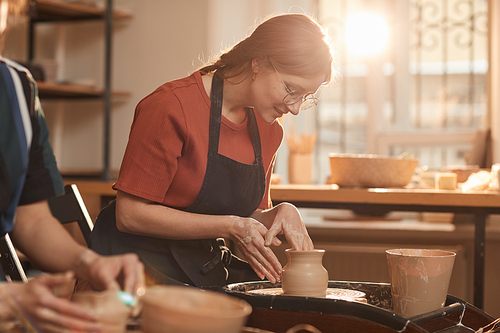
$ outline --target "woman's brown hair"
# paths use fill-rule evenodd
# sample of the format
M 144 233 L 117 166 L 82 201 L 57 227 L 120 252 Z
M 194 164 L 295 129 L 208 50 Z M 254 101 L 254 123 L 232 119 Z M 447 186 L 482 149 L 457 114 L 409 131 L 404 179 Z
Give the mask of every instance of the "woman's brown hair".
M 9 5 L 9 14 L 14 15 L 23 15 L 27 13 L 28 5 L 28 0 L 4 0 L 2 1 L 7 1 Z
M 7 15 L 7 26 L 5 30 L 3 28 L 0 32 L 0 56 L 2 53 L 6 36 L 6 31 L 13 25 L 15 25 L 19 18 L 23 18 L 27 11 L 28 5 L 27 0 L 0 0 L 0 15 Z M 1 12 L 5 9 L 4 4 L 8 4 L 8 10 L 6 14 Z
M 299 76 L 307 76 L 324 75 L 326 83 L 330 81 L 334 72 L 333 67 L 333 52 L 326 33 L 316 21 L 304 14 L 284 14 L 269 18 L 259 25 L 252 34 L 221 55 L 214 63 L 203 67 L 199 70 L 208 73 L 220 69 L 218 74 L 226 79 L 245 73 L 250 75 L 252 68 L 252 60 L 266 58 L 270 61 L 280 70 L 289 74 Z

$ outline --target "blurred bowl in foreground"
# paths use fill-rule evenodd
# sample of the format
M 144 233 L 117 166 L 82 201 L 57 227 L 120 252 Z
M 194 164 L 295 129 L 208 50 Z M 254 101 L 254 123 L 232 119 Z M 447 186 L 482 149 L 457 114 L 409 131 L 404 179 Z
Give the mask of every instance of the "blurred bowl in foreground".
M 252 307 L 244 300 L 217 292 L 190 287 L 176 286 L 155 286 L 147 289 L 146 293 L 141 298 L 143 308 L 141 315 L 142 329 L 144 333 L 196 333 L 200 332 L 209 333 L 239 333 L 243 327 L 247 318 L 252 311 Z
M 418 159 L 412 158 L 404 158 L 381 155 L 361 154 L 332 154 L 329 154 L 331 172 L 329 182 L 340 186 L 351 187 L 402 187 L 407 185 L 411 180 L 418 163 Z

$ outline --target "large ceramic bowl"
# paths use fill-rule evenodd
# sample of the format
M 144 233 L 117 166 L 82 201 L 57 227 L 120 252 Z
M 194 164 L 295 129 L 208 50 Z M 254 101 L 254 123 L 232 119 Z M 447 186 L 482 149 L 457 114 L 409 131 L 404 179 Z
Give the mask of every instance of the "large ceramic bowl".
M 418 160 L 413 158 L 403 158 L 381 155 L 355 154 L 329 154 L 331 173 L 329 180 L 330 183 L 340 186 L 351 187 L 403 187 L 409 183 L 418 164 Z
M 143 333 L 196 333 L 200 332 L 209 333 L 239 333 L 243 327 L 252 310 L 251 306 L 245 301 L 238 298 L 221 293 L 191 287 L 173 286 L 156 286 L 147 289 L 145 295 L 141 297 L 142 307 L 141 320 Z

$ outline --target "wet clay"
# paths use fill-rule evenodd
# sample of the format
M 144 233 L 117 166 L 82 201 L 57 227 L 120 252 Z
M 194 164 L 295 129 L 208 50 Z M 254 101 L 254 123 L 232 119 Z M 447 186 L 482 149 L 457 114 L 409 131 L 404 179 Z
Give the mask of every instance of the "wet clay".
M 395 249 L 386 251 L 389 271 L 391 278 L 392 301 L 395 313 L 407 318 L 442 308 L 445 303 L 456 254 L 450 251 L 421 249 Z
M 144 333 L 196 333 L 200 332 L 209 333 L 239 333 L 252 310 L 251 306 L 245 301 L 232 296 L 192 287 L 170 286 L 155 286 L 147 289 L 145 295 L 140 298 L 143 306 L 141 315 L 142 329 Z
M 288 248 L 285 252 L 287 256 L 287 263 L 283 270 L 281 282 L 284 295 L 319 297 L 325 297 L 328 284 L 328 272 L 323 266 L 322 261 L 325 250 L 316 249 L 309 251 L 296 251 Z
M 132 308 L 126 305 L 119 299 L 117 290 L 109 290 L 102 292 L 86 291 L 77 293 L 73 296 L 72 301 L 81 305 L 86 308 L 91 310 L 96 316 L 98 322 L 102 324 L 102 333 L 122 333 L 125 331 L 128 318 L 131 312 Z

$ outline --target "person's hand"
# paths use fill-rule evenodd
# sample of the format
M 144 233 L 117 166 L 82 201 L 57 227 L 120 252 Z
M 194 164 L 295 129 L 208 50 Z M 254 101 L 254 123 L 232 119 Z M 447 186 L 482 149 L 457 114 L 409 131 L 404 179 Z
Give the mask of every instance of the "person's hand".
M 12 330 L 17 326 L 18 322 L 15 315 L 15 309 L 9 303 L 5 297 L 6 293 L 6 290 L 0 290 L 0 298 L 2 299 L 0 302 L 0 332 L 8 332 Z M 5 284 L 1 284 L 0 288 L 4 288 Z M 14 283 L 19 283 L 18 281 Z
M 265 236 L 265 246 L 269 246 L 273 244 L 278 234 L 283 234 L 291 246 L 293 250 L 305 251 L 314 249 L 313 243 L 309 236 L 306 228 L 298 210 L 296 207 L 288 203 L 282 203 L 272 209 L 278 209 L 271 226 Z
M 280 281 L 282 270 L 281 264 L 273 252 L 269 247 L 264 245 L 264 236 L 269 231 L 263 224 L 252 218 L 248 218 L 234 217 L 234 222 L 229 231 L 230 236 L 258 276 L 263 280 L 265 276 L 272 282 Z M 276 238 L 274 245 L 279 245 L 279 240 Z
M 110 289 L 122 290 L 133 295 L 138 295 L 138 293 L 144 292 L 145 285 L 144 266 L 136 254 L 130 254 L 106 256 L 102 256 L 90 250 L 87 250 L 81 254 L 80 260 L 75 269 L 77 276 L 85 279 L 91 284 L 93 288 L 100 291 Z
M 0 328 L 6 328 L 1 325 L 13 326 L 20 325 L 27 327 L 32 324 L 37 331 L 50 333 L 69 332 L 99 332 L 101 329 L 101 324 L 97 323 L 94 315 L 79 305 L 71 302 L 69 299 L 58 297 L 54 294 L 54 290 L 65 290 L 69 286 L 74 285 L 74 273 L 68 273 L 64 274 L 45 274 L 30 280 L 26 283 L 15 282 L 1 283 L 0 288 L 1 301 L 0 310 Z

